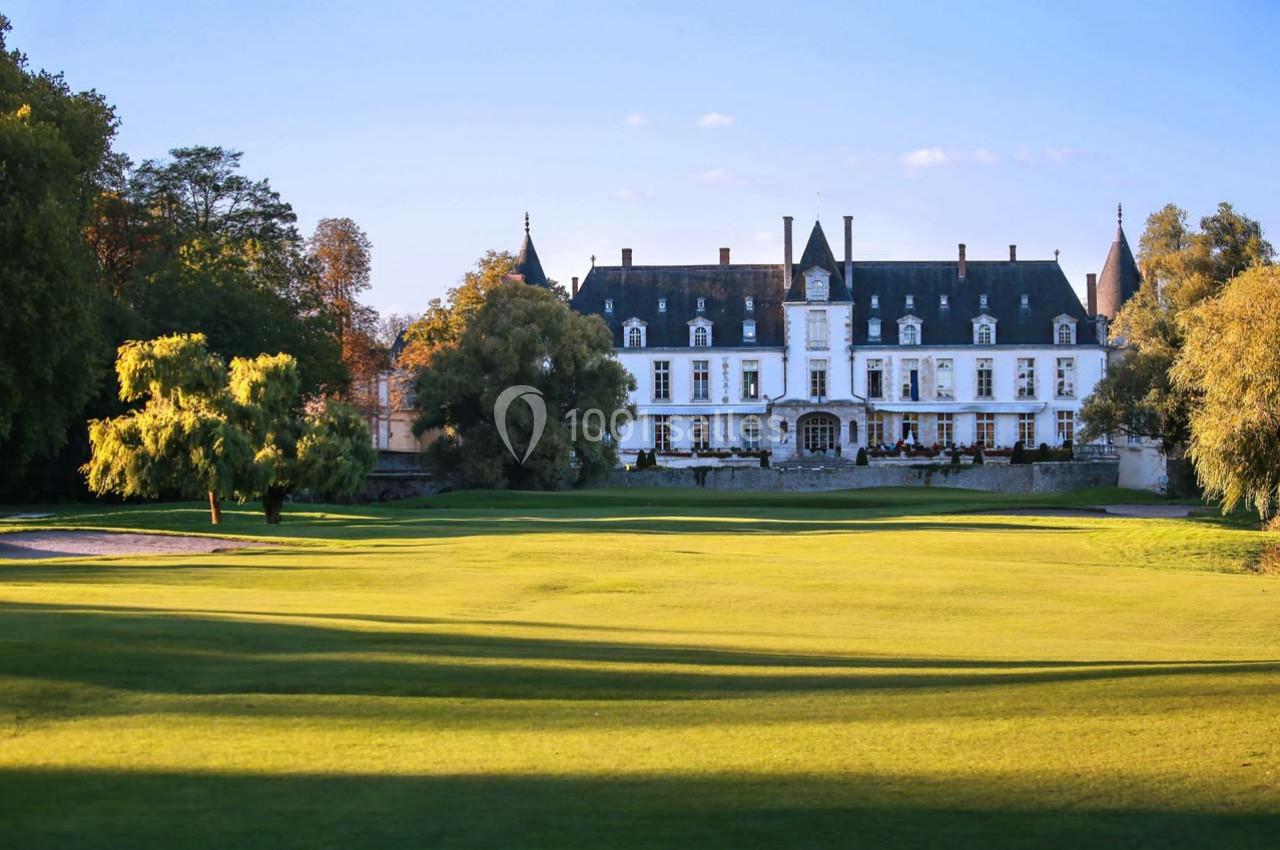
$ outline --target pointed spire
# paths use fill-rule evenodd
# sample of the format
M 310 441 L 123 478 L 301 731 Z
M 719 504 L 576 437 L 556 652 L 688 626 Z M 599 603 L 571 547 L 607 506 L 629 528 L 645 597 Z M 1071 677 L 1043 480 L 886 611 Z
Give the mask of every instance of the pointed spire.
M 1117 222 L 1118 226 L 1122 226 L 1123 210 L 1122 203 L 1117 203 Z
M 520 281 L 530 285 L 547 287 L 549 284 L 532 241 L 530 233 L 529 215 L 526 211 L 524 222 L 525 233 L 515 265 L 505 279 Z
M 1097 280 L 1097 313 L 1112 319 L 1125 302 L 1136 293 L 1141 282 L 1141 274 L 1124 232 L 1122 224 L 1123 212 L 1122 204 L 1117 204 L 1117 227 L 1114 240 Z
M 844 301 L 849 299 L 841 266 L 835 259 L 820 223 L 816 221 L 800 259 L 793 267 L 793 279 L 790 283 L 789 300 L 805 300 L 804 272 L 816 267 L 826 270 L 830 275 L 830 301 Z
M 530 232 L 530 216 L 527 210 L 524 215 L 524 231 L 527 236 Z

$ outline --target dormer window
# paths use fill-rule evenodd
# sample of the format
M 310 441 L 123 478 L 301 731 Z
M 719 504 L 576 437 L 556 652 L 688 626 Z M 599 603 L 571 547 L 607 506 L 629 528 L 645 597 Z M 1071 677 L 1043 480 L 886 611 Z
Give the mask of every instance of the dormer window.
M 756 341 L 756 320 L 748 319 L 743 321 L 742 326 L 742 334 L 744 342 L 752 343 Z
M 877 318 L 868 319 L 868 338 L 872 341 L 880 341 L 881 337 L 881 320 Z
M 1053 323 L 1054 331 L 1054 342 L 1058 345 L 1074 345 L 1076 342 L 1076 319 L 1066 314 L 1062 314 L 1055 318 Z
M 624 345 L 625 348 L 642 348 L 646 347 L 647 343 L 646 323 L 638 318 L 634 317 L 623 323 Z
M 873 294 L 870 299 L 870 305 L 871 309 L 875 310 L 879 310 L 879 295 Z
M 604 306 L 605 312 L 611 314 L 614 310 L 614 304 L 613 299 L 605 299 Z
M 979 306 L 981 310 L 985 312 L 988 308 L 988 295 L 985 293 L 981 293 L 979 297 Z
M 1025 309 L 1029 307 L 1029 294 L 1023 293 L 1020 299 L 1020 304 L 1021 308 Z
M 940 294 L 940 308 L 949 308 L 949 296 L 946 294 Z
M 689 344 L 692 347 L 703 348 L 712 346 L 712 323 L 707 319 L 701 317 L 692 320 L 688 323 L 690 331 Z
M 824 272 L 815 270 L 806 275 L 806 299 L 810 301 L 824 301 L 828 300 L 828 275 Z
M 922 321 L 917 317 L 912 315 L 908 315 L 898 319 L 899 331 L 899 345 L 921 345 L 922 331 Z
M 754 298 L 751 296 L 745 296 L 745 310 L 748 312 L 754 312 Z
M 658 300 L 658 309 L 661 314 L 667 312 L 668 306 L 668 302 L 666 297 L 660 297 Z
M 706 299 L 703 297 L 698 297 L 696 304 L 696 308 L 699 313 L 705 312 L 706 306 Z
M 915 306 L 915 302 L 914 295 L 908 294 L 905 299 L 905 305 L 907 310 L 910 311 L 914 310 Z
M 994 345 L 996 340 L 996 319 L 985 313 L 973 319 L 973 341 L 975 345 Z

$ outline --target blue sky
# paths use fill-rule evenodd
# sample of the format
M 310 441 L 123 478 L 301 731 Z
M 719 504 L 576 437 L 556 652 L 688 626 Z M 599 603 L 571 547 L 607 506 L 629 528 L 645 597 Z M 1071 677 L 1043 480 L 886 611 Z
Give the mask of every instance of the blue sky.
M 64 70 L 72 86 L 103 91 L 123 117 L 118 147 L 138 160 L 187 144 L 217 144 L 243 150 L 245 173 L 268 179 L 294 207 L 307 233 L 322 216 L 350 216 L 374 242 L 374 287 L 367 299 L 381 310 L 416 311 L 453 284 L 486 248 L 516 249 L 526 208 L 547 273 L 563 281 L 587 274 L 590 254 L 616 265 L 620 247 L 634 248 L 636 264 L 715 262 L 721 245 L 739 262 L 780 262 L 782 215 L 796 216 L 799 246 L 816 214 L 837 241 L 841 214 L 855 215 L 855 256 L 862 259 L 951 258 L 962 240 L 974 259 L 1005 257 L 1012 242 L 1022 258 L 1049 258 L 1059 248 L 1064 269 L 1078 290 L 1106 256 L 1120 200 L 1135 242 L 1146 213 L 1171 200 L 1199 216 L 1224 199 L 1270 226 L 1280 227 L 1280 182 L 1276 167 L 1280 70 L 1273 43 L 1280 12 L 1261 3 L 1053 4 L 679 3 L 113 3 L 9 0 L 10 40 L 39 67 Z

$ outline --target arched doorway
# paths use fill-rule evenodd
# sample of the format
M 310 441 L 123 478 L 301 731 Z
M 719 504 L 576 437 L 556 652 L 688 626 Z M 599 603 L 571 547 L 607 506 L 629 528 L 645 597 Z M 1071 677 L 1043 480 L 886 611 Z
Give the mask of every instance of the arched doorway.
M 801 433 L 801 446 L 805 455 L 819 455 L 832 454 L 839 443 L 840 429 L 839 420 L 834 416 L 823 413 L 815 413 L 808 416 L 800 423 Z

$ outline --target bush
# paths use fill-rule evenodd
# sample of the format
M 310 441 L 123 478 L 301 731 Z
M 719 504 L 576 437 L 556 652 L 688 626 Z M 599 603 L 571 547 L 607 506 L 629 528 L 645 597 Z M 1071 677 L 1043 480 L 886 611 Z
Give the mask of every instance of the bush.
M 950 463 L 954 465 L 959 465 L 961 462 L 961 453 L 959 449 L 953 448 L 950 453 Z
M 859 447 L 855 459 L 855 466 L 868 466 L 869 464 L 867 452 L 865 447 Z
M 984 465 L 984 460 L 982 449 L 979 447 L 975 449 L 972 462 L 973 465 Z
M 1010 465 L 1019 465 L 1026 464 L 1028 461 L 1025 451 L 1024 445 L 1021 441 L 1017 441 L 1014 445 L 1012 453 L 1010 456 Z
M 1038 448 L 1036 458 L 1037 462 L 1046 462 L 1054 459 L 1053 454 L 1049 447 L 1046 443 L 1041 443 Z
M 770 468 L 770 454 L 767 450 L 760 453 L 760 468 Z

